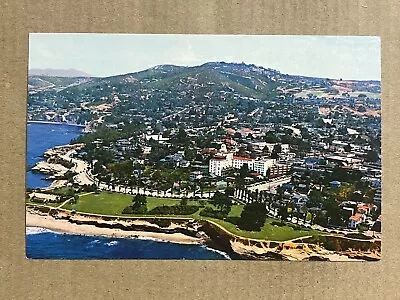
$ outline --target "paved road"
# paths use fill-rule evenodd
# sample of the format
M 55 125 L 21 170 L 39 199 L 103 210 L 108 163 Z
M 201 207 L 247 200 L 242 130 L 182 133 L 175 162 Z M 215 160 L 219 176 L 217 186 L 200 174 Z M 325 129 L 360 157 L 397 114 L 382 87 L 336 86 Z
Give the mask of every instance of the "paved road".
M 67 161 L 71 161 L 74 165 L 70 170 L 78 174 L 74 177 L 74 179 L 78 184 L 83 185 L 91 185 L 95 182 L 93 177 L 91 176 L 89 164 L 86 162 L 82 160 L 71 157 L 74 152 L 75 154 L 75 150 L 70 150 L 65 154 L 59 157 Z
M 250 191 L 254 191 L 258 189 L 260 191 L 274 189 L 278 186 L 291 181 L 291 176 L 286 176 L 281 178 L 275 179 L 270 180 L 269 182 L 265 182 L 260 184 L 255 184 L 248 187 L 248 188 Z

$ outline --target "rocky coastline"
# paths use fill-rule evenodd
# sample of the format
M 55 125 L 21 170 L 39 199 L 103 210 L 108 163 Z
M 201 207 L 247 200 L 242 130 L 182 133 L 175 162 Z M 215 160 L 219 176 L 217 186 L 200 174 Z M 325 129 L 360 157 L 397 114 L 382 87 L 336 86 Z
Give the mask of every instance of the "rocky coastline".
M 267 241 L 250 239 L 236 236 L 228 232 L 217 224 L 207 220 L 198 220 L 178 218 L 158 217 L 118 217 L 79 213 L 71 213 L 70 211 L 42 206 L 32 206 L 27 206 L 27 214 L 50 219 L 48 229 L 57 229 L 57 222 L 64 222 L 66 232 L 72 231 L 77 233 L 97 235 L 103 234 L 123 237 L 138 238 L 150 236 L 161 240 L 180 243 L 190 243 L 203 244 L 213 249 L 225 252 L 231 259 L 248 260 L 276 260 L 299 261 L 376 261 L 381 259 L 381 240 L 359 240 L 336 236 L 309 237 L 286 241 Z M 35 222 L 31 222 L 26 226 L 35 226 Z
M 76 175 L 77 163 L 78 159 L 73 159 L 72 156 L 77 150 L 81 149 L 85 145 L 81 144 L 66 144 L 68 145 L 57 146 L 53 148 L 49 149 L 43 154 L 44 160 L 37 163 L 31 170 L 33 172 L 37 172 L 49 176 L 44 180 L 49 180 L 53 181 L 53 188 L 55 183 L 59 187 L 67 184 L 67 179 L 71 178 Z

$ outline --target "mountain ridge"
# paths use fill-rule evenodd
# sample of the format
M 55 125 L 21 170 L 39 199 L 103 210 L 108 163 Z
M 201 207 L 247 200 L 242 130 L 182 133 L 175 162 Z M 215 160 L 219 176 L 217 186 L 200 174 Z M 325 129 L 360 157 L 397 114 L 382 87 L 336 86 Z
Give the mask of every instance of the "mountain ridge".
M 197 66 L 179 66 L 168 64 L 155 66 L 141 71 L 105 77 L 91 77 L 83 80 L 77 76 L 75 82 L 71 82 L 72 78 L 64 78 L 61 83 L 55 83 L 55 77 L 35 76 L 29 76 L 30 89 L 39 87 L 46 89 L 59 88 L 65 96 L 89 97 L 93 96 L 97 97 L 106 96 L 116 91 L 120 93 L 142 96 L 153 90 L 173 91 L 173 93 L 189 93 L 193 97 L 202 97 L 210 92 L 235 94 L 240 96 L 267 100 L 281 96 L 285 98 L 287 94 L 307 96 L 313 94 L 319 97 L 327 97 L 362 91 L 374 94 L 380 93 L 380 82 L 372 80 L 368 81 L 343 80 L 284 74 L 277 70 L 244 63 L 208 62 Z M 43 80 L 53 82 L 56 87 L 49 84 L 43 87 Z
M 28 70 L 28 75 L 31 76 L 39 76 L 60 77 L 93 77 L 93 76 L 83 71 L 78 70 L 73 68 L 65 69 L 39 68 L 33 68 Z

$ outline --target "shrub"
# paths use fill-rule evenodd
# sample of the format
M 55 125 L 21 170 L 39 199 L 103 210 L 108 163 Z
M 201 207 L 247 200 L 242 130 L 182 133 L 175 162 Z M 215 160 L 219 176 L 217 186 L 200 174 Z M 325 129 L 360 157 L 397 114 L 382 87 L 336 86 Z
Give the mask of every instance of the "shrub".
M 198 206 L 180 205 L 176 205 L 174 206 L 160 206 L 156 207 L 150 211 L 149 212 L 150 214 L 161 215 L 189 215 L 194 213 L 198 211 L 199 207 Z
M 128 206 L 122 210 L 122 214 L 146 214 L 147 212 L 147 208 L 143 206 L 136 207 L 133 205 L 129 206 Z
M 37 208 L 40 212 L 45 213 L 50 213 L 48 212 L 52 209 L 51 208 L 43 206 L 41 206 Z
M 368 240 L 372 239 L 372 237 L 364 235 L 365 234 L 357 233 L 348 233 L 350 234 L 346 234 L 346 237 L 350 238 L 359 239 Z
M 225 211 L 218 210 L 214 210 L 214 209 L 210 207 L 206 207 L 200 212 L 200 216 L 210 217 L 219 219 L 223 219 L 227 217 L 227 215 Z
M 158 225 L 160 227 L 169 227 L 171 224 L 171 220 L 167 219 L 158 219 L 158 218 L 154 220 L 154 224 Z
M 128 206 L 126 207 L 122 210 L 122 214 L 133 214 L 133 211 L 132 206 Z

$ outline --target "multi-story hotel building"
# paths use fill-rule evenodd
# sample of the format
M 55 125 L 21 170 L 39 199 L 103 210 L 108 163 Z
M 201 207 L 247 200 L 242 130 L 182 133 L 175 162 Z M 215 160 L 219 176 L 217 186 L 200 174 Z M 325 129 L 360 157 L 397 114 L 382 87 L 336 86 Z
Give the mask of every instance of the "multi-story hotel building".
M 227 152 L 223 144 L 221 148 L 221 152 L 217 153 L 217 155 L 210 159 L 209 164 L 209 173 L 214 174 L 218 176 L 222 176 L 224 171 L 225 170 L 233 168 L 237 169 L 241 169 L 245 163 L 247 165 L 249 170 L 256 172 L 264 176 L 266 176 L 269 168 L 271 168 L 275 165 L 276 161 L 275 159 L 255 159 L 237 156 L 233 156 L 233 152 Z

